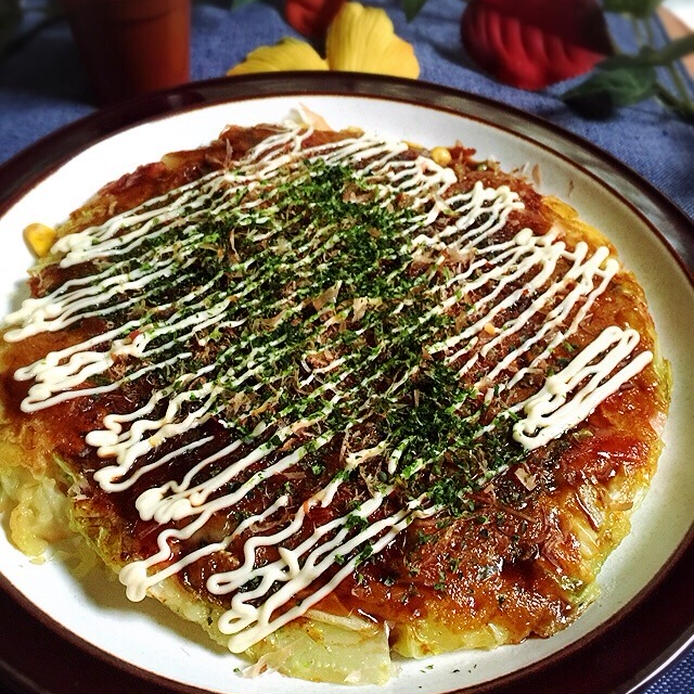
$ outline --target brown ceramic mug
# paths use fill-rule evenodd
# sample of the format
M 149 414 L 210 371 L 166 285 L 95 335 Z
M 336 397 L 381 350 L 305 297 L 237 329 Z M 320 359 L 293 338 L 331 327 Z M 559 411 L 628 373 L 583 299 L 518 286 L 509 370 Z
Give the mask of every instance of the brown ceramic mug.
M 76 41 L 97 99 L 101 103 L 113 102 L 125 97 L 179 84 L 189 81 L 190 0 L 62 0 Z

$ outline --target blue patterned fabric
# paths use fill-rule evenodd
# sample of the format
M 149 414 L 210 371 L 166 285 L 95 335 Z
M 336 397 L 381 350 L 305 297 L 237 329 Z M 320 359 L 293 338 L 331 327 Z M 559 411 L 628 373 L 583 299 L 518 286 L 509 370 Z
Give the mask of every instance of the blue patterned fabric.
M 625 109 L 615 118 L 602 122 L 585 120 L 570 112 L 557 96 L 572 84 L 563 84 L 538 93 L 526 92 L 499 84 L 475 71 L 466 63 L 460 43 L 459 20 L 463 6 L 460 0 L 430 0 L 416 20 L 408 25 L 398 3 L 375 0 L 369 4 L 386 4 L 399 34 L 414 44 L 421 67 L 422 79 L 478 93 L 507 103 L 543 117 L 590 140 L 628 164 L 678 204 L 690 217 L 694 216 L 694 181 L 691 156 L 694 151 L 694 126 L 676 118 L 653 99 Z M 43 135 L 95 110 L 89 102 L 87 82 L 65 21 L 58 21 L 43 29 L 0 63 L 0 163 Z M 192 37 L 192 79 L 201 79 L 220 76 L 258 45 L 272 43 L 283 36 L 294 34 L 274 4 L 258 2 L 231 12 L 225 8 L 202 4 L 194 6 Z M 644 691 L 648 694 L 681 694 L 694 691 L 694 654 L 690 649 L 680 661 L 659 677 Z M 625 50 L 634 50 L 634 42 L 631 25 L 617 17 L 610 17 L 610 28 L 618 44 Z M 41 19 L 40 15 L 28 15 L 23 28 L 27 29 Z

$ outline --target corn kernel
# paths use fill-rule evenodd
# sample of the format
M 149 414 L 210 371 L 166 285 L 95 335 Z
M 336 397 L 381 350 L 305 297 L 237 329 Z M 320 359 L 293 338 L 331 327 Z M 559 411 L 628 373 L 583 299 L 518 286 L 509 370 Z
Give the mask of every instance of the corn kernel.
M 48 254 L 50 249 L 54 243 L 56 238 L 56 233 L 55 229 L 44 224 L 40 223 L 33 223 L 24 228 L 24 238 L 31 251 L 38 257 L 42 257 Z
M 431 153 L 431 157 L 438 165 L 443 166 L 447 166 L 451 161 L 452 157 L 450 152 L 447 148 L 438 146 L 434 148 Z

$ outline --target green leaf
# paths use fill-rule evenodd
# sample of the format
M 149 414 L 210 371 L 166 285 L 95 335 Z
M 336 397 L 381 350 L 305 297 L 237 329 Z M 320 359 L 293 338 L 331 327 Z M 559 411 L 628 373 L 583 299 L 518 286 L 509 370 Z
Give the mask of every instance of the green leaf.
M 426 2 L 428 0 L 402 0 L 402 6 L 406 16 L 407 20 L 410 21 L 415 18 Z
M 619 67 L 612 69 L 601 69 L 583 83 L 563 94 L 562 99 L 572 108 L 587 117 L 600 118 L 608 118 L 616 108 L 636 103 L 653 95 L 656 91 L 656 73 L 654 67 L 649 65 L 636 65 L 629 67 Z
M 657 7 L 661 4 L 662 0 L 604 0 L 603 6 L 606 11 L 625 13 L 638 17 L 647 17 L 654 12 Z

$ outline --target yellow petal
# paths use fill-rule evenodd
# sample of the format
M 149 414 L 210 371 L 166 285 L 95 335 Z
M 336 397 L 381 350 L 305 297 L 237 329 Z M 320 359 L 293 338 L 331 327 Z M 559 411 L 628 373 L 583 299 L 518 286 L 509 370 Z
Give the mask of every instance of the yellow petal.
M 419 65 L 411 45 L 395 35 L 393 25 L 385 11 L 379 8 L 366 8 L 357 2 L 347 2 L 342 8 L 329 27 L 326 40 L 327 59 L 331 69 L 336 70 L 368 72 L 415 78 L 419 76 Z
M 273 46 L 261 46 L 255 49 L 246 56 L 245 60 L 238 64 L 227 72 L 228 75 L 275 71 L 304 70 L 328 70 L 328 64 L 308 43 L 287 36 Z

